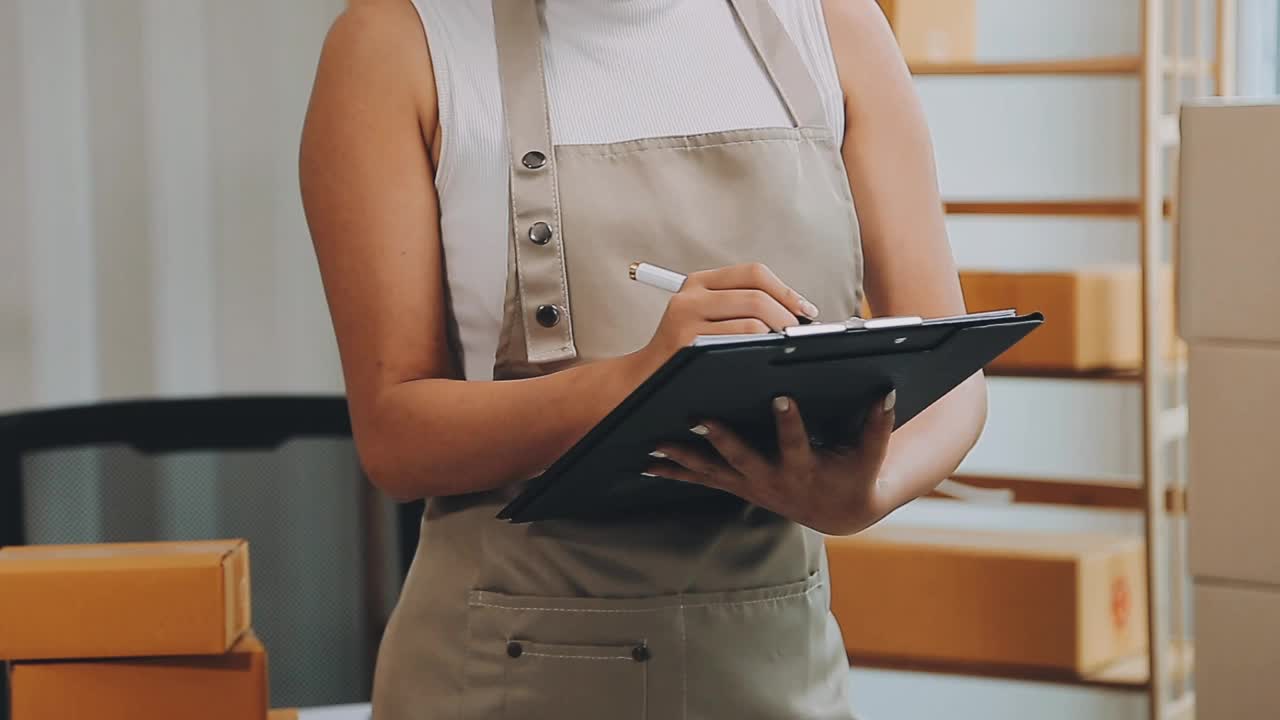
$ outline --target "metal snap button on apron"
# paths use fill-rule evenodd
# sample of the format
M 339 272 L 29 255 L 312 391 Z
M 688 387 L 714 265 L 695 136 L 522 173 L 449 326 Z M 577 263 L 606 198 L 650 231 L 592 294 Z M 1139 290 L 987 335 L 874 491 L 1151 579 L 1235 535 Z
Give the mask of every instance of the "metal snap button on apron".
M 519 658 L 523 653 L 523 646 L 518 642 L 512 641 L 507 644 L 506 650 L 509 657 L 514 658 Z
M 546 222 L 537 222 L 530 227 L 529 232 L 529 237 L 532 242 L 537 245 L 545 245 L 551 240 L 553 233 L 552 228 Z
M 562 313 L 560 308 L 554 305 L 542 305 L 537 308 L 535 317 L 540 325 L 546 328 L 551 328 L 557 325 L 560 321 Z
M 522 158 L 522 164 L 527 168 L 533 170 L 541 169 L 546 163 L 546 156 L 541 152 L 535 150 L 526 153 Z

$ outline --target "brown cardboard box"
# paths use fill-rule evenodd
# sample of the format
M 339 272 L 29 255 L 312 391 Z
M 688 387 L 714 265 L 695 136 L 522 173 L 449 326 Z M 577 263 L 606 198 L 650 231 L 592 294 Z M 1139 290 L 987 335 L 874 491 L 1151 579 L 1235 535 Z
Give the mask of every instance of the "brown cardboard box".
M 16 663 L 11 672 L 12 720 L 169 720 L 266 720 L 268 709 L 268 676 L 266 651 L 253 633 L 246 633 L 228 653 L 218 655 L 55 662 Z
M 1280 704 L 1280 685 L 1274 681 L 1280 673 L 1280 591 L 1237 585 L 1220 586 L 1198 582 L 1195 589 L 1195 663 L 1196 717 L 1208 720 L 1222 720 L 1275 718 Z
M 903 661 L 961 662 L 1087 672 L 1143 650 L 1146 645 L 1144 556 L 1139 539 L 1096 535 L 948 530 L 931 528 L 878 527 L 851 538 L 828 538 L 833 611 L 839 621 L 850 656 Z
M 268 716 L 268 720 L 299 720 L 299 711 L 296 709 L 278 709 L 270 711 Z
M 966 271 L 959 274 L 967 307 L 972 312 L 1013 308 L 1023 312 L 1041 311 L 1045 316 L 1045 324 L 990 365 L 994 369 L 1029 370 L 1137 370 L 1142 366 L 1142 335 L 1141 278 L 1138 268 L 1102 266 L 1062 272 L 1020 272 Z M 1171 314 L 1164 323 L 1171 350 L 1176 346 Z M 1172 294 L 1172 282 L 1166 273 L 1167 293 Z
M 971 61 L 975 58 L 977 41 L 977 0 L 878 0 L 895 33 L 904 56 L 910 62 L 942 62 Z
M 1216 100 L 1187 104 L 1182 111 L 1182 141 L 1179 190 L 1179 294 L 1181 334 L 1189 342 L 1213 339 L 1280 342 L 1280 174 L 1280 103 L 1256 103 Z
M 1280 482 L 1276 482 L 1280 451 L 1276 433 L 1280 428 L 1280 345 L 1227 345 L 1191 344 L 1188 374 L 1189 439 L 1189 534 L 1191 571 L 1199 577 L 1274 584 L 1280 586 L 1280 537 L 1276 514 L 1280 504 Z
M 15 660 L 217 654 L 227 651 L 250 626 L 249 560 L 247 543 L 241 540 L 199 542 L 11 547 L 0 549 L 0 658 Z

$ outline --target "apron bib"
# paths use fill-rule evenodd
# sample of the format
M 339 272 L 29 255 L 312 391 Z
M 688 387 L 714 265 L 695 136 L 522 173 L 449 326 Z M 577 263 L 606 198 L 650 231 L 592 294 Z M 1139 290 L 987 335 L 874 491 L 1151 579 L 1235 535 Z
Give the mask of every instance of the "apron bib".
M 656 512 L 620 522 L 552 521 L 513 526 L 494 517 L 517 489 L 429 500 L 417 554 L 380 649 L 374 695 L 376 720 L 597 718 L 646 719 L 851 718 L 843 640 L 831 614 L 822 535 L 736 499 Z M 628 266 L 641 260 L 688 272 L 744 262 L 763 262 L 833 319 L 856 315 L 861 305 L 862 262 L 856 214 L 837 140 L 827 128 L 818 89 L 768 0 L 732 0 L 732 5 L 791 116 L 794 127 L 738 130 L 599 145 L 552 145 L 536 0 L 492 0 L 510 158 L 511 231 L 503 328 L 494 368 L 498 380 L 530 377 L 636 351 L 652 338 L 670 295 L 628 280 Z

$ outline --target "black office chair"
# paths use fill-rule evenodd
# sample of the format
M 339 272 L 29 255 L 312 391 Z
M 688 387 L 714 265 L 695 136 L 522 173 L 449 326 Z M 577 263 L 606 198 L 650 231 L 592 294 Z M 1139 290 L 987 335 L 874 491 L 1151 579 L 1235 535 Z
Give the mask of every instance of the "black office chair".
M 0 545 L 175 540 L 241 537 L 250 540 L 254 625 L 270 654 L 272 701 L 276 706 L 314 706 L 368 701 L 376 648 L 416 544 L 421 503 L 396 506 L 365 482 L 355 453 L 345 399 L 337 396 L 316 397 L 240 397 L 123 402 L 35 411 L 0 417 Z M 0 687 L 0 720 L 9 706 Z

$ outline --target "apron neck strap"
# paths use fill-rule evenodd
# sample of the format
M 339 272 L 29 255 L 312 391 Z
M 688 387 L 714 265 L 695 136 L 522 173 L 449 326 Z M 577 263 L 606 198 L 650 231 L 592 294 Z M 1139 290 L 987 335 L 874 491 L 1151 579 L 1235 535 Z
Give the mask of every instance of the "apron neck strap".
M 561 231 L 556 158 L 552 143 L 541 39 L 542 29 L 536 0 L 492 0 L 500 81 L 507 135 L 513 245 L 509 253 L 509 273 L 513 273 L 527 358 L 533 364 L 572 360 L 577 357 L 568 294 L 568 280 Z
M 799 51 L 769 0 L 731 0 L 732 5 L 756 52 L 788 110 L 794 125 L 798 127 L 825 127 L 826 114 L 818 88 Z

